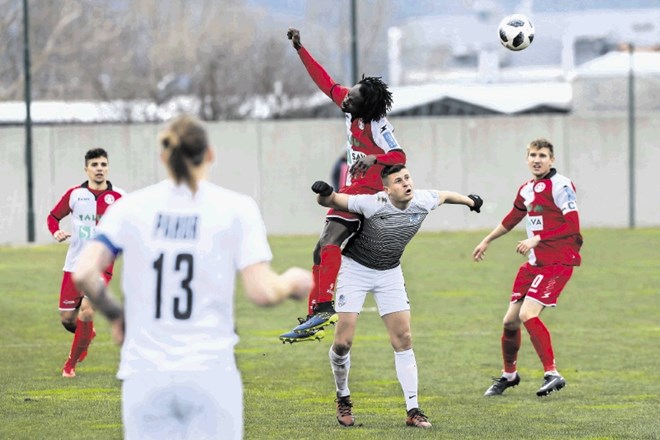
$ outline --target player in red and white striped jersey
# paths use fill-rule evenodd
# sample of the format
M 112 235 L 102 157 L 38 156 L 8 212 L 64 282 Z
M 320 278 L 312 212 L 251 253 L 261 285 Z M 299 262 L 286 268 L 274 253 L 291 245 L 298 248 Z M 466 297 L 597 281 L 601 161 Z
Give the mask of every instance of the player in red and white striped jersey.
M 380 173 L 384 166 L 406 163 L 406 156 L 393 135 L 394 129 L 385 116 L 392 106 L 392 96 L 386 85 L 379 77 L 363 77 L 357 84 L 350 88 L 337 83 L 301 44 L 300 33 L 297 29 L 289 28 L 287 35 L 312 79 L 320 89 L 344 112 L 347 135 L 347 164 L 350 170 L 345 187 L 339 191 L 346 194 L 375 194 L 383 189 Z M 309 293 L 307 318 L 291 332 L 281 335 L 280 339 L 286 342 L 294 342 L 311 339 L 319 339 L 324 335 L 320 331 L 323 327 L 338 320 L 333 305 L 334 286 L 341 263 L 341 245 L 359 230 L 361 216 L 332 209 L 328 213 L 327 220 L 313 254 L 314 261 L 313 270 L 315 285 Z
M 88 180 L 67 190 L 52 210 L 47 218 L 48 229 L 56 240 L 61 242 L 70 237 L 71 241 L 64 264 L 59 306 L 62 325 L 74 335 L 73 343 L 62 373 L 64 377 L 74 377 L 76 364 L 86 357 L 88 347 L 95 335 L 93 324 L 93 309 L 83 293 L 76 289 L 71 278 L 72 271 L 85 243 L 94 236 L 96 226 L 108 207 L 123 195 L 124 191 L 113 186 L 107 179 L 109 162 L 107 152 L 100 148 L 88 150 L 85 156 L 85 170 Z M 60 229 L 60 220 L 71 214 L 72 233 Z M 111 264 L 102 275 L 108 283 L 111 279 L 113 266 Z
M 516 386 L 521 380 L 517 372 L 517 354 L 521 344 L 521 323 L 525 326 L 536 351 L 544 367 L 544 383 L 537 392 L 537 396 L 544 396 L 565 386 L 565 379 L 557 372 L 550 333 L 540 318 L 541 312 L 547 307 L 555 307 L 560 294 L 572 275 L 573 268 L 581 263 L 580 250 L 583 240 L 581 234 L 575 188 L 570 179 L 558 173 L 552 166 L 554 162 L 554 149 L 552 144 L 543 138 L 531 141 L 527 148 L 527 163 L 533 177 L 519 188 L 512 209 L 495 229 L 483 239 L 473 252 L 473 259 L 478 262 L 483 259 L 490 242 L 507 233 L 521 221 L 526 218 L 527 239 L 518 242 L 516 251 L 528 257 L 528 262 L 522 264 L 515 279 L 510 304 L 504 318 L 504 328 L 501 340 L 504 365 L 503 373 L 486 392 L 486 396 L 502 394 L 508 387 Z

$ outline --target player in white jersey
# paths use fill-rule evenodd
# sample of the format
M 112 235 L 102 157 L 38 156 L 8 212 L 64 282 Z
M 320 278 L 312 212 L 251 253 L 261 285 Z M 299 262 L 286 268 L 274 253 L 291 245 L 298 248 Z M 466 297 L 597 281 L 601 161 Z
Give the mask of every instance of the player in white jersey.
M 395 367 L 405 398 L 407 410 L 406 425 L 424 428 L 432 427 L 427 417 L 418 407 L 418 378 L 410 325 L 410 308 L 400 263 L 400 259 L 407 245 L 417 232 L 428 213 L 442 204 L 460 204 L 468 206 L 473 211 L 479 212 L 483 202 L 479 196 L 473 194 L 466 196 L 452 191 L 414 190 L 412 178 L 403 164 L 383 168 L 381 174 L 384 191 L 371 195 L 351 195 L 334 192 L 328 183 L 317 181 L 311 189 L 318 194 L 318 203 L 326 207 L 358 213 L 364 216 L 363 230 L 355 238 L 353 243 L 344 251 L 335 294 L 337 311 L 339 316 L 329 357 L 336 385 L 337 421 L 344 426 L 354 425 L 348 380 L 350 365 L 350 353 L 358 317 L 368 292 L 372 292 L 379 311 L 389 335 L 394 352 Z
M 258 305 L 270 305 L 289 297 L 304 298 L 312 284 L 311 272 L 292 267 L 279 276 L 270 267 L 271 254 L 264 224 L 256 204 L 251 198 L 217 186 L 205 180 L 208 167 L 213 158 L 205 130 L 197 120 L 183 115 L 171 122 L 161 137 L 162 157 L 170 178 L 122 198 L 106 214 L 98 226 L 96 239 L 84 249 L 73 276 L 76 285 L 88 293 L 89 298 L 110 321 L 116 339 L 123 342 L 118 376 L 122 381 L 122 413 L 125 437 L 131 439 L 241 439 L 243 434 L 242 386 L 233 349 L 238 340 L 235 330 L 233 301 L 236 272 L 240 272 L 247 296 Z M 121 253 L 124 257 L 122 279 L 125 307 L 121 306 L 99 280 L 100 272 Z

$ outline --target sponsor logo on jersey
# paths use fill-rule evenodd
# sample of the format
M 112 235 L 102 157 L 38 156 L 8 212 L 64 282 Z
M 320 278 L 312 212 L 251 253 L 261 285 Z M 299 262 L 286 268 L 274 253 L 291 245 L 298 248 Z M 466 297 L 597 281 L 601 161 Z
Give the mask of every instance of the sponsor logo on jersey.
M 92 200 L 91 198 L 87 197 L 79 197 L 78 196 L 77 201 L 88 201 Z
M 81 221 L 93 221 L 96 223 L 100 220 L 101 216 L 102 215 L 94 214 L 95 215 L 87 214 L 82 214 L 78 216 Z
M 74 300 L 64 300 L 63 303 L 67 305 L 71 304 L 75 304 L 77 302 Z
M 94 237 L 95 233 L 95 228 L 91 226 L 87 225 L 84 225 L 79 227 L 78 231 L 79 233 L 78 234 L 79 238 L 84 240 L 88 240 Z
M 538 182 L 534 187 L 534 191 L 538 193 L 542 192 L 546 188 L 546 184 L 543 182 Z
M 531 231 L 539 231 L 543 230 L 543 217 L 541 216 L 528 216 L 528 229 Z
M 348 161 L 350 165 L 354 164 L 362 158 L 367 157 L 364 153 L 352 150 L 350 153 Z
M 387 143 L 391 150 L 399 147 L 396 141 L 393 136 L 390 132 L 384 132 L 383 137 Z
M 115 199 L 114 195 L 110 194 L 108 194 L 104 196 L 104 200 L 107 205 L 112 204 L 115 200 Z

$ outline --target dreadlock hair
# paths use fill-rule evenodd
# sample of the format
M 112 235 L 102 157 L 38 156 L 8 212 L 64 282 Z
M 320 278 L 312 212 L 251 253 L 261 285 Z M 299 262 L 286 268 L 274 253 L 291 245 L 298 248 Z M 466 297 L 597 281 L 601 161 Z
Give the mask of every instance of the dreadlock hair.
M 392 104 L 392 94 L 389 90 L 387 84 L 381 80 L 381 77 L 367 77 L 363 74 L 361 79 L 358 83 L 360 86 L 360 91 L 364 99 L 362 106 L 361 117 L 364 121 L 369 122 L 383 118 L 390 111 Z

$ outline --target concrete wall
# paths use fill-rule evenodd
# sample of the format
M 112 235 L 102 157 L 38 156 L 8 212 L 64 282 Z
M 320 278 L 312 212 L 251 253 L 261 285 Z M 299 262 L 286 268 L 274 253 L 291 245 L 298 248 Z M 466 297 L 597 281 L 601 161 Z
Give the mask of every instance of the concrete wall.
M 428 231 L 474 229 L 492 229 L 510 209 L 516 188 L 530 176 L 525 164 L 525 144 L 534 137 L 547 137 L 555 144 L 558 170 L 576 183 L 583 227 L 624 227 L 628 226 L 628 135 L 626 114 L 599 116 L 547 116 L 456 118 L 393 118 L 397 138 L 407 153 L 411 172 L 418 188 L 449 189 L 464 193 L 475 192 L 485 199 L 482 214 L 476 215 L 461 207 L 447 206 L 430 216 L 423 227 Z M 270 234 L 318 234 L 322 227 L 325 211 L 317 205 L 309 188 L 316 179 L 328 180 L 332 164 L 343 151 L 344 123 L 341 119 L 316 120 L 221 122 L 207 125 L 218 157 L 209 177 L 213 182 L 248 194 L 258 200 Z M 34 198 L 37 243 L 52 242 L 45 220 L 49 211 L 68 188 L 85 180 L 83 155 L 89 148 L 101 146 L 110 153 L 110 180 L 117 186 L 130 191 L 165 178 L 158 156 L 157 135 L 160 127 L 155 125 L 96 125 L 92 126 L 38 126 L 33 130 Z M 0 128 L 0 182 L 4 190 L 0 200 L 0 244 L 18 244 L 27 242 L 26 177 L 24 154 L 24 130 L 21 126 Z M 636 221 L 638 226 L 660 226 L 660 180 L 654 174 L 654 164 L 660 163 L 660 113 L 638 116 L 636 128 Z

